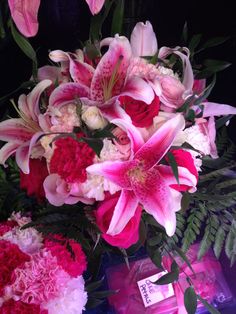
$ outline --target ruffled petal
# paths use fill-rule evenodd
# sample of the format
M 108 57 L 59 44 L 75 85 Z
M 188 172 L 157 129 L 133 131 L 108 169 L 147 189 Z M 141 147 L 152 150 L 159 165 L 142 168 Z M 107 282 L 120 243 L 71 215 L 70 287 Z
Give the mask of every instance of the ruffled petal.
M 134 158 L 139 160 L 143 162 L 143 166 L 145 169 L 149 169 L 158 163 L 161 159 L 164 156 L 171 146 L 175 138 L 179 131 L 183 129 L 185 125 L 185 121 L 182 115 L 178 114 L 173 118 L 169 120 L 161 126 L 143 146 L 139 149 Z
M 40 4 L 41 0 L 8 0 L 9 8 L 10 6 L 11 15 L 17 27 L 22 34 L 27 37 L 32 37 L 36 35 L 38 31 L 38 21 L 37 19 L 38 11 Z
M 126 190 L 122 190 L 121 194 L 117 203 L 115 207 L 113 215 L 108 229 L 107 234 L 111 235 L 115 235 L 120 233 L 125 227 L 130 220 L 135 214 L 138 205 L 138 201 L 135 195 L 132 191 Z

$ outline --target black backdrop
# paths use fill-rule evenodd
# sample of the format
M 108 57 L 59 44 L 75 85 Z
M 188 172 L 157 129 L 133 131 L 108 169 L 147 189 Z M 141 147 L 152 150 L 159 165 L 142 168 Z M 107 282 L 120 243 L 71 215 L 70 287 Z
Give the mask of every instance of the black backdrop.
M 234 63 L 231 67 L 218 74 L 217 82 L 214 90 L 209 99 L 216 102 L 227 103 L 236 107 L 236 82 L 235 78 L 236 68 L 236 21 L 234 17 L 233 1 L 226 0 L 217 2 L 208 0 L 193 0 L 171 1 L 147 0 L 136 0 L 137 5 L 135 14 L 131 12 L 130 7 L 131 0 L 125 0 L 128 11 L 126 15 L 126 28 L 140 20 L 144 21 L 148 19 L 152 23 L 158 38 L 159 47 L 164 45 L 169 46 L 174 46 L 179 44 L 179 40 L 184 23 L 186 20 L 188 23 L 190 34 L 202 33 L 205 40 L 215 36 L 230 36 L 230 40 L 221 47 L 213 48 L 206 52 L 206 57 L 222 59 Z M 42 0 L 39 15 L 40 26 L 38 35 L 30 41 L 37 51 L 39 59 L 40 65 L 48 63 L 48 49 L 54 49 L 71 50 L 79 47 L 81 41 L 85 41 L 88 37 L 90 13 L 88 8 L 84 0 Z M 5 41 L 4 46 L 0 51 L 0 65 L 1 73 L 0 96 L 4 95 L 17 87 L 22 82 L 30 77 L 31 73 L 31 63 L 22 53 L 14 43 L 13 41 L 9 39 Z M 227 278 L 232 288 L 236 294 L 235 278 L 236 268 L 234 267 L 234 275 L 230 272 L 226 272 Z M 235 139 L 236 119 L 234 118 L 229 127 L 229 131 L 230 137 Z M 103 30 L 104 35 L 109 35 L 109 20 Z M 223 265 L 226 270 L 230 267 L 227 259 L 222 258 Z M 137 10 L 138 4 L 142 6 Z
M 215 36 L 230 36 L 230 38 L 223 46 L 209 49 L 204 55 L 207 57 L 224 60 L 234 63 L 231 67 L 218 74 L 216 86 L 210 98 L 218 102 L 230 104 L 236 106 L 236 99 L 235 92 L 236 82 L 235 78 L 236 68 L 236 23 L 232 1 L 226 0 L 219 2 L 208 0 L 193 0 L 171 1 L 147 0 L 135 0 L 136 5 L 134 13 L 131 7 L 132 0 L 125 0 L 126 9 L 125 30 L 130 29 L 138 21 L 150 20 L 157 35 L 159 47 L 164 45 L 169 46 L 174 46 L 180 44 L 180 37 L 185 20 L 187 21 L 190 35 L 202 33 L 204 39 L 208 39 Z M 72 50 L 79 47 L 81 43 L 88 38 L 90 14 L 87 4 L 84 0 L 42 0 L 39 12 L 39 19 L 40 25 L 38 35 L 30 40 L 37 52 L 40 65 L 48 63 L 48 53 L 49 49 L 53 49 Z M 1 75 L 0 94 L 1 96 L 9 92 L 18 86 L 23 81 L 28 79 L 31 74 L 31 63 L 22 53 L 12 40 L 8 38 L 5 42 L 3 47 L 0 51 L 0 63 Z M 104 37 L 109 35 L 110 24 L 108 20 L 103 29 Z M 234 132 L 233 127 L 230 125 L 230 134 L 233 138 Z M 232 124 L 235 124 L 235 118 Z

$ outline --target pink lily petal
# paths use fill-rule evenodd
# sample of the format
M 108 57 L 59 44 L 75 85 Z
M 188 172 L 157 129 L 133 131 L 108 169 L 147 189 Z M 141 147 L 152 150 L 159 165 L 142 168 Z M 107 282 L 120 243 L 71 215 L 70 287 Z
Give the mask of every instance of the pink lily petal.
M 135 159 L 143 161 L 143 165 L 144 169 L 149 169 L 159 162 L 171 146 L 178 132 L 185 127 L 185 121 L 182 115 L 178 114 L 173 118 L 169 120 L 160 127 L 152 136 L 138 151 L 135 155 Z
M 126 175 L 133 163 L 134 162 L 127 161 L 123 162 L 117 161 L 106 161 L 106 162 L 94 164 L 86 168 L 86 171 L 94 175 L 100 175 L 105 177 L 122 188 L 126 189 L 130 189 L 131 188 L 130 183 L 128 179 L 128 176 Z
M 178 167 L 178 171 L 179 183 L 180 185 L 184 185 L 190 187 L 190 188 L 188 191 L 193 193 L 194 192 L 196 191 L 197 179 L 195 175 L 191 174 L 189 170 L 187 168 L 183 167 Z M 156 168 L 160 174 L 164 179 L 166 184 L 170 186 L 173 185 L 177 185 L 178 187 L 178 184 L 172 170 L 170 166 L 161 165 L 157 165 Z
M 152 88 L 146 81 L 141 78 L 137 77 L 132 77 L 128 79 L 122 91 L 119 96 L 123 95 L 132 97 L 133 98 L 137 100 L 145 102 L 146 104 L 150 104 L 153 100 L 155 95 L 154 96 L 154 92 Z
M 78 83 L 66 83 L 59 86 L 54 90 L 50 96 L 49 101 L 49 108 L 52 107 L 58 108 L 58 109 L 64 105 L 74 101 L 76 101 L 77 98 L 86 97 L 89 95 L 89 88 L 85 86 Z
M 160 58 L 164 58 L 173 53 L 179 56 L 182 61 L 183 65 L 183 80 L 182 84 L 185 86 L 186 90 L 186 94 L 190 93 L 192 90 L 194 82 L 194 79 L 192 67 L 189 58 L 189 51 L 186 47 L 185 50 L 187 53 L 187 55 L 177 50 L 181 47 L 172 48 L 174 49 L 167 47 L 162 47 L 159 51 L 158 57 Z
M 122 108 L 120 105 L 119 101 L 117 101 L 117 99 L 112 98 L 114 99 L 112 99 L 104 104 L 101 104 L 98 106 L 100 110 L 101 110 L 104 117 L 110 121 L 114 119 L 121 118 L 127 120 L 127 119 L 130 120 L 130 118 Z M 96 101 L 95 103 L 95 107 L 97 105 Z
M 52 81 L 47 79 L 42 81 L 37 84 L 34 88 L 27 96 L 23 94 L 19 97 L 19 100 L 18 105 L 20 110 L 28 117 L 36 121 L 38 120 L 38 116 L 40 113 L 39 104 L 39 100 L 41 95 L 47 87 L 48 88 L 52 83 Z
M 72 78 L 74 82 L 79 83 L 85 85 L 89 87 L 91 83 L 94 72 L 94 68 L 88 64 L 80 61 L 81 60 L 75 60 L 75 56 L 73 59 L 73 54 L 67 53 L 65 52 L 60 50 L 56 50 L 56 51 L 51 52 L 49 56 L 53 61 L 58 62 L 64 62 L 68 61 L 69 63 L 69 71 Z
M 10 142 L 6 144 L 0 149 L 0 164 L 4 166 L 4 167 L 8 167 L 7 166 L 5 163 L 8 158 L 13 154 L 14 154 L 16 150 L 19 146 L 19 143 L 15 142 Z
M 136 24 L 131 34 L 131 38 L 130 41 L 132 49 L 133 55 L 136 57 L 150 56 L 154 56 L 156 53 L 158 48 L 157 45 L 157 41 L 156 36 L 153 30 L 152 24 L 148 21 L 145 22 L 147 23 L 140 22 Z
M 108 51 L 104 54 L 99 63 L 96 69 L 92 80 L 91 87 L 91 99 L 96 101 L 103 102 L 108 100 L 114 96 L 119 95 L 124 85 L 125 80 L 130 59 L 132 55 L 130 43 L 126 37 L 122 37 L 116 36 L 111 42 Z
M 16 151 L 16 162 L 21 170 L 26 174 L 29 174 L 30 170 L 29 165 L 30 154 L 32 149 L 35 145 L 40 137 L 45 133 L 41 132 L 37 132 L 32 136 L 31 140 L 25 143 L 19 147 Z
M 144 184 L 134 183 L 133 186 L 133 190 L 136 196 L 147 212 L 154 217 L 156 221 L 164 227 L 168 236 L 172 236 L 174 234 L 176 227 L 176 219 L 175 212 L 181 208 L 181 193 L 176 191 L 169 188 L 164 179 L 156 169 L 152 169 L 147 172 L 147 176 Z
M 144 141 L 142 136 L 138 129 L 129 122 L 122 119 L 115 119 L 110 122 L 116 125 L 122 129 L 126 132 L 131 142 L 131 146 L 133 153 L 135 153 L 144 145 Z
M 226 104 L 222 104 L 210 102 L 203 102 L 204 109 L 203 110 L 203 117 L 218 116 L 225 115 L 236 114 L 236 108 Z
M 131 218 L 134 216 L 137 209 L 138 204 L 138 200 L 136 196 L 134 195 L 133 191 L 126 190 L 122 190 L 121 194 L 117 203 L 108 229 L 107 234 L 111 235 L 115 235 L 120 233 L 125 227 Z
M 61 81 L 62 77 L 61 73 L 61 69 L 60 68 L 56 66 L 51 66 L 47 65 L 38 69 L 38 77 L 39 81 L 44 81 L 42 80 L 48 79 L 52 81 L 54 83 L 58 81 Z
M 11 15 L 17 27 L 22 34 L 27 37 L 31 37 L 36 35 L 38 31 L 38 23 L 37 19 L 38 11 L 40 4 L 40 0 L 8 0 L 9 8 L 10 6 Z
M 215 121 L 214 117 L 210 116 L 208 122 L 208 134 L 210 145 L 210 153 L 212 158 L 218 158 L 218 154 L 216 144 L 215 142 L 216 138 L 216 130 Z
M 9 119 L 1 122 L 0 125 L 0 140 L 8 142 L 9 141 L 13 141 L 18 143 L 22 143 L 26 141 L 30 140 L 33 134 L 33 131 L 29 130 L 25 125 L 24 121 L 20 118 L 17 118 L 13 119 Z
M 86 0 L 87 3 L 92 14 L 94 15 L 99 13 L 102 8 L 104 4 L 105 0 Z

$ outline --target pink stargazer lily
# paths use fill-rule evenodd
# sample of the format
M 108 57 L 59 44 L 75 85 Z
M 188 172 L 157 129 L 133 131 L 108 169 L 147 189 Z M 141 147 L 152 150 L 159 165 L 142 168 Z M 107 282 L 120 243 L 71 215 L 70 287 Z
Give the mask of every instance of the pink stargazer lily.
M 8 0 L 9 8 L 10 6 L 11 15 L 17 27 L 22 34 L 27 37 L 32 37 L 36 35 L 38 31 L 38 22 L 37 17 L 40 4 L 41 0 Z
M 151 86 L 142 78 L 135 76 L 129 76 L 129 68 L 132 58 L 132 50 L 129 42 L 126 37 L 121 37 L 117 35 L 115 38 L 109 38 L 103 41 L 101 45 L 109 44 L 109 49 L 102 57 L 95 70 L 89 65 L 78 60 L 74 60 L 72 55 L 61 51 L 53 55 L 53 59 L 62 62 L 69 61 L 69 70 L 74 82 L 59 85 L 53 92 L 49 100 L 49 110 L 60 107 L 66 104 L 70 103 L 79 98 L 87 105 L 97 105 L 102 112 L 104 116 L 110 120 L 116 118 L 122 117 L 126 115 L 123 109 L 119 106 L 118 101 L 119 96 L 125 95 L 144 102 L 149 105 L 154 97 L 154 92 Z
M 46 88 L 50 86 L 52 82 L 49 80 L 45 80 L 36 85 L 36 87 L 27 95 L 21 95 L 18 102 L 19 109 L 17 110 L 21 118 L 8 119 L 0 123 L 0 140 L 7 142 L 0 150 L 0 164 L 5 165 L 5 161 L 13 154 L 15 154 L 17 163 L 20 168 L 24 173 L 28 174 L 30 170 L 29 169 L 29 161 L 30 155 L 32 148 L 36 148 L 38 139 L 44 132 L 49 130 L 50 128 L 49 122 L 48 122 L 46 117 L 40 113 L 39 106 L 39 100 L 42 93 Z M 38 147 L 40 153 L 41 147 Z
M 88 172 L 93 174 L 102 175 L 122 188 L 122 192 L 115 208 L 113 216 L 107 233 L 111 235 L 119 234 L 134 215 L 136 208 L 139 203 L 143 205 L 144 209 L 156 219 L 158 223 L 165 227 L 167 233 L 170 237 L 174 234 L 176 227 L 176 217 L 175 212 L 181 208 L 181 193 L 169 186 L 177 183 L 170 166 L 162 165 L 158 165 L 159 162 L 169 149 L 173 142 L 178 132 L 184 128 L 185 124 L 184 119 L 181 115 L 178 115 L 167 122 L 158 129 L 148 141 L 144 144 L 139 132 L 133 127 L 129 129 L 129 122 L 125 122 L 121 119 L 114 120 L 115 124 L 125 129 L 132 134 L 133 146 L 134 154 L 133 159 L 124 162 L 116 161 L 99 163 L 92 165 L 87 168 Z M 190 171 L 183 167 L 178 167 L 179 183 L 188 186 L 191 193 L 196 190 L 197 179 Z

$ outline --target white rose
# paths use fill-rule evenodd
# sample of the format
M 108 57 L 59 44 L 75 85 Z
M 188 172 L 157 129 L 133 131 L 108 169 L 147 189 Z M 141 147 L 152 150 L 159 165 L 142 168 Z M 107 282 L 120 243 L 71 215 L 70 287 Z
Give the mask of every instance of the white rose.
M 102 115 L 100 111 L 97 107 L 93 106 L 89 106 L 91 107 L 87 107 L 87 108 L 83 113 L 81 117 L 85 124 L 92 130 L 100 129 L 104 128 L 107 124 L 108 123 L 107 121 Z

